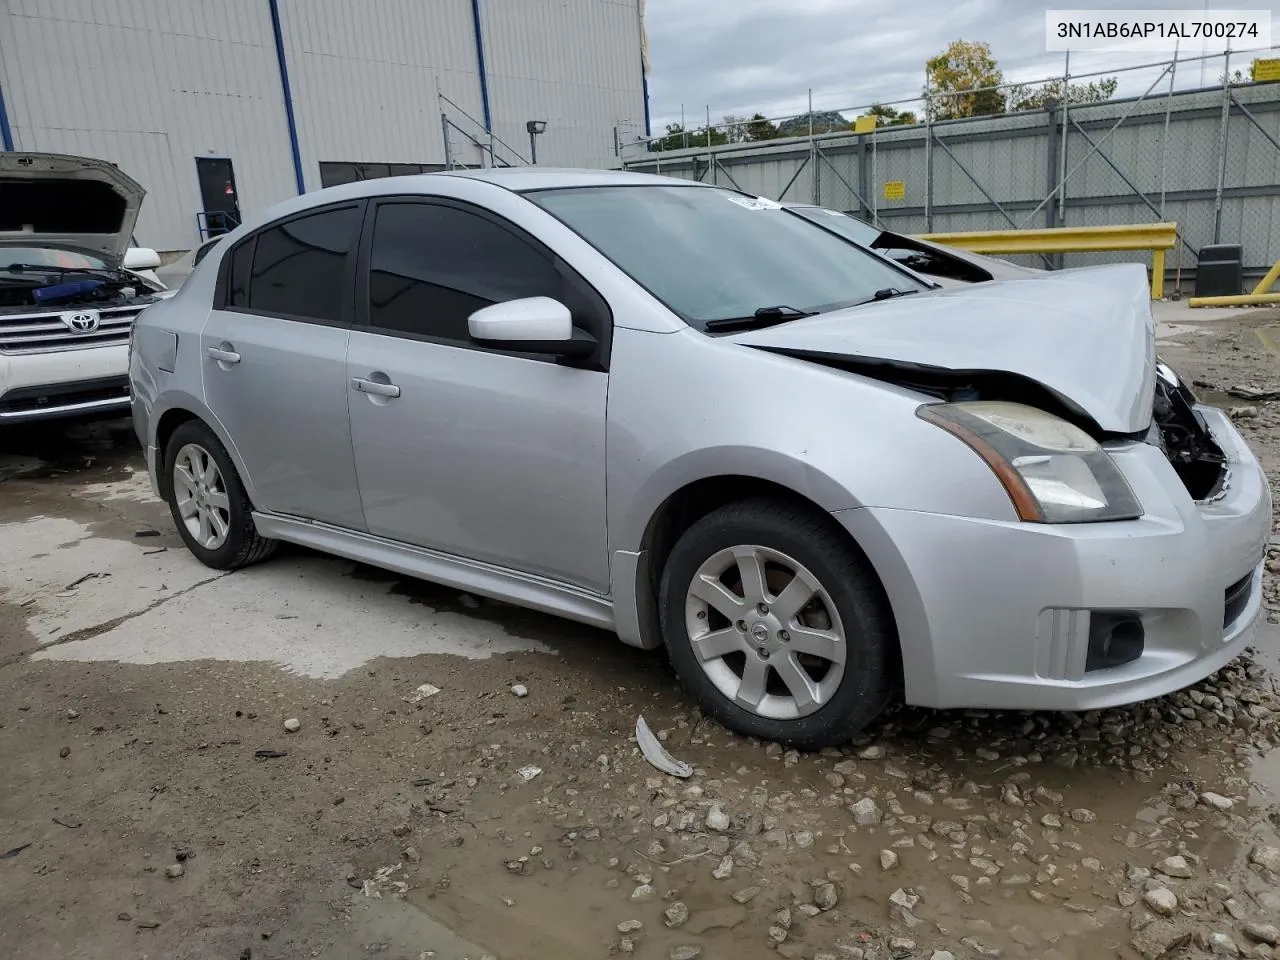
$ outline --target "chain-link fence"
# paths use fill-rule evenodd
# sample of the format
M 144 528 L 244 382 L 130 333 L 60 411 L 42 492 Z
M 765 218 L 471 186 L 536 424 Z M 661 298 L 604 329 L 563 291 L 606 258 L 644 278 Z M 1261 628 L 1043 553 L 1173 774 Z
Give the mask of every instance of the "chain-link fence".
M 710 182 L 781 201 L 816 204 L 850 213 L 897 232 L 912 233 L 1176 221 L 1180 244 L 1168 257 L 1168 269 L 1177 281 L 1193 273 L 1198 249 L 1214 243 L 1241 243 L 1247 276 L 1260 275 L 1280 258 L 1280 83 L 1250 83 L 1238 52 L 1122 68 L 1142 95 L 1083 103 L 1084 75 L 945 94 L 929 93 L 922 100 L 808 114 L 766 122 L 740 119 L 629 144 L 621 153 L 624 168 Z M 1075 266 L 1131 259 L 1131 254 L 1090 253 L 1019 259 L 1038 265 Z M 974 117 L 960 116 L 994 94 L 1008 112 Z M 1177 89 L 1189 82 L 1206 84 L 1195 89 Z M 879 113 L 878 126 L 864 118 Z

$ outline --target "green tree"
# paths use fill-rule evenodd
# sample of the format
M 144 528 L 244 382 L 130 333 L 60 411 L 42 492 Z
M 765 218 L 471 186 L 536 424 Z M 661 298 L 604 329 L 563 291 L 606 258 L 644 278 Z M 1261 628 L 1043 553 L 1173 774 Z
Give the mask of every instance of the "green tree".
M 1071 84 L 1059 79 L 1047 81 L 1034 91 L 1029 85 L 1019 85 L 1010 90 L 1008 100 L 1013 111 L 1046 109 L 1050 103 L 1066 102 L 1070 105 L 1101 102 L 1108 100 L 1114 95 L 1118 82 L 1115 76 L 1087 83 Z
M 919 122 L 917 115 L 912 111 L 899 111 L 894 107 L 874 102 L 868 109 L 866 114 L 860 115 L 857 119 L 870 115 L 877 117 L 877 126 L 888 126 L 911 125 Z
M 747 122 L 746 132 L 748 141 L 755 142 L 771 140 L 779 136 L 777 127 L 760 113 L 756 112 Z
M 705 127 L 686 131 L 679 123 L 669 123 L 666 127 L 666 135 L 649 143 L 649 152 L 662 152 L 686 149 L 705 149 L 708 144 L 708 134 Z M 730 142 L 724 130 L 713 127 L 710 132 L 710 144 L 716 147 Z
M 1256 76 L 1256 60 L 1251 62 L 1248 68 L 1247 77 L 1238 69 L 1232 71 L 1230 82 L 1234 84 L 1258 82 Z M 1225 81 L 1225 75 L 1219 75 L 1219 84 Z
M 991 51 L 990 45 L 984 42 L 955 40 L 941 53 L 926 62 L 926 101 L 931 119 L 949 119 L 997 114 L 1005 112 L 1006 96 L 999 89 L 989 89 L 1003 84 L 1003 75 Z

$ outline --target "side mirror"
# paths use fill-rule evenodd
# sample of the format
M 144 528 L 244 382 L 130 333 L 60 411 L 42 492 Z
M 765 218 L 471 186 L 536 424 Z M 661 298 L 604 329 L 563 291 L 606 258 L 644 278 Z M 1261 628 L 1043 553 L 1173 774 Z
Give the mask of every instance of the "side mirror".
M 146 270 L 160 268 L 161 260 L 157 252 L 152 248 L 131 247 L 127 250 L 123 263 L 123 268 L 131 270 Z
M 472 313 L 468 319 L 468 333 L 473 340 L 495 348 L 515 352 L 551 354 L 568 357 L 588 357 L 597 347 L 595 339 L 584 331 L 574 329 L 570 310 L 557 300 L 545 297 L 533 297 L 495 304 Z

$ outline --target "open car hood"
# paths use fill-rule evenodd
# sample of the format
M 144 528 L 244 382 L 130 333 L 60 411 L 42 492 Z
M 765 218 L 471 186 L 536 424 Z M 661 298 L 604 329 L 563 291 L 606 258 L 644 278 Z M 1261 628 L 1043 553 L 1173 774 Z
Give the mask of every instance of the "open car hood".
M 112 268 L 122 264 L 146 190 L 114 165 L 102 160 L 57 154 L 0 152 L 0 246 L 46 246 L 73 251 L 102 259 Z
M 734 342 L 816 361 L 849 359 L 870 370 L 879 364 L 926 374 L 982 375 L 1009 374 L 1031 381 L 1048 390 L 1069 409 L 1090 418 L 1103 432 L 1130 434 L 1145 431 L 1151 424 L 1155 381 L 1155 342 L 1146 269 L 1137 263 L 1048 272 L 1011 282 L 991 282 L 886 300 L 735 335 Z

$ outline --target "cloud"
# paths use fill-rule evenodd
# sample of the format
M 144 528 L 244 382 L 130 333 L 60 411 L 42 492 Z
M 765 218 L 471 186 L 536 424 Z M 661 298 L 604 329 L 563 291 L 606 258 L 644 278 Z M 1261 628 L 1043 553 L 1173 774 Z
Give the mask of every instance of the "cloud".
M 1064 55 L 1044 51 L 1044 7 L 1019 0 L 646 0 L 646 20 L 651 56 L 650 97 L 655 133 L 667 122 L 679 120 L 683 104 L 690 126 L 702 125 L 708 105 L 714 122 L 724 115 L 762 112 L 774 118 L 805 112 L 811 87 L 815 110 L 847 109 L 918 96 L 924 85 L 924 62 L 956 39 L 988 41 L 1008 80 L 1024 82 L 1062 75 Z M 1115 69 L 1168 57 L 1137 54 L 1072 54 L 1072 73 Z M 1157 68 L 1120 74 L 1119 95 L 1140 95 L 1161 71 Z M 1080 7 L 1157 8 L 1169 6 L 1168 0 L 1095 0 Z M 1199 64 L 1178 70 L 1178 87 L 1199 86 Z M 1212 85 L 1221 71 L 1221 60 L 1211 61 L 1204 74 Z M 1210 0 L 1210 7 L 1232 8 L 1231 0 Z M 1183 57 L 1198 54 L 1199 50 L 1183 50 Z M 1247 58 L 1236 58 L 1232 65 L 1243 65 Z M 1272 31 L 1280 38 L 1280 23 Z

